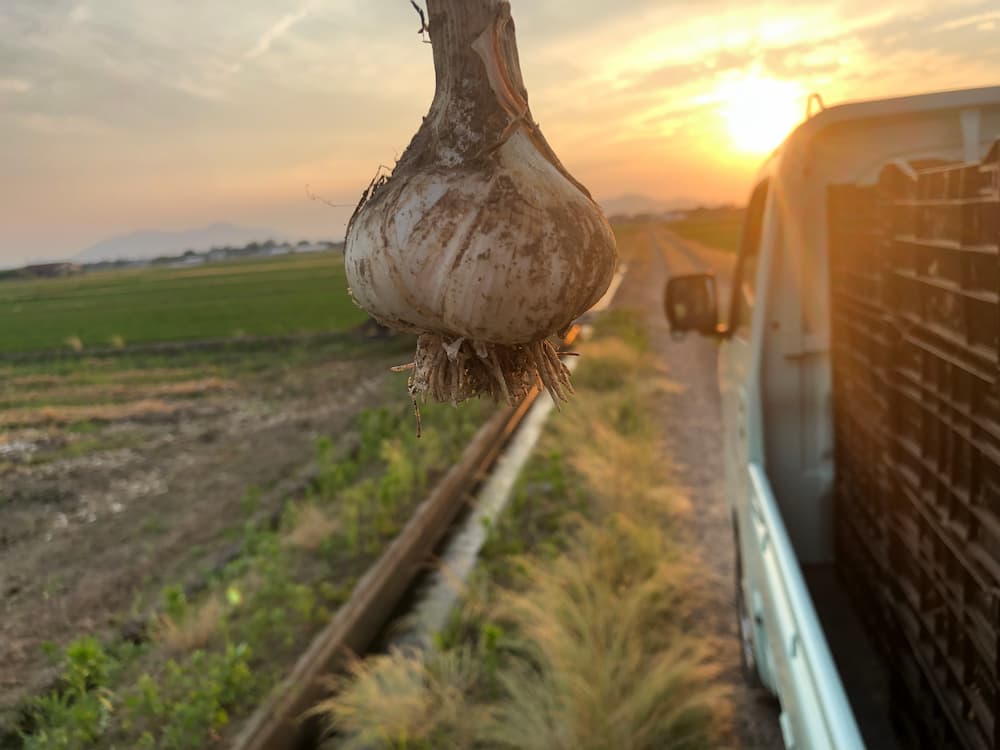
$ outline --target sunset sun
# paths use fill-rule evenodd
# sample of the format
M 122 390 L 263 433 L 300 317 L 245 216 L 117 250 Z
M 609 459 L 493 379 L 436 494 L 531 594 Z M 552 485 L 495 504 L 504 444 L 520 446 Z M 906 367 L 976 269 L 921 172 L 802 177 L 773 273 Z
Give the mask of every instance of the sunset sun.
M 774 149 L 803 117 L 805 98 L 803 91 L 796 83 L 765 77 L 753 73 L 727 79 L 720 84 L 718 91 L 720 113 L 735 148 L 741 152 L 753 154 L 764 154 Z

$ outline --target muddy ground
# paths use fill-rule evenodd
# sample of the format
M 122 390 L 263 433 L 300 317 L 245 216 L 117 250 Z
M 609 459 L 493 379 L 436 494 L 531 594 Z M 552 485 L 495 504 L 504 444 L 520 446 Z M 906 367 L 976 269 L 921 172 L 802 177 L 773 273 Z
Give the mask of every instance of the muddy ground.
M 281 355 L 252 371 L 201 380 L 213 387 L 147 402 L 147 408 L 109 409 L 111 419 L 60 424 L 57 408 L 48 424 L 9 426 L 0 432 L 0 730 L 13 720 L 12 710 L 25 697 L 50 684 L 55 674 L 50 660 L 43 653 L 43 644 L 63 644 L 88 633 L 107 635 L 143 614 L 166 584 L 195 583 L 232 547 L 233 532 L 253 516 L 281 503 L 290 480 L 306 476 L 321 435 L 341 441 L 349 432 L 357 412 L 383 402 L 388 392 L 388 367 L 405 355 L 400 344 L 369 344 L 308 357 L 306 363 L 283 364 Z M 21 402 L 34 387 L 56 388 L 64 403 L 79 392 L 84 405 L 95 386 L 72 384 L 72 376 L 23 376 L 17 391 L 8 389 Z M 114 389 L 129 381 L 132 373 L 115 378 Z

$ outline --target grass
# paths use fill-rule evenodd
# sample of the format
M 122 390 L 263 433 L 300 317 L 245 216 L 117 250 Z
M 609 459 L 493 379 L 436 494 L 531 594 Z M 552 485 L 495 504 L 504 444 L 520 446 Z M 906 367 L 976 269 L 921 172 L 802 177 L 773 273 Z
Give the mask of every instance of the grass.
M 738 252 L 742 226 L 745 215 L 745 209 L 705 209 L 688 213 L 684 219 L 666 223 L 669 229 L 684 238 L 692 240 L 713 248 L 733 252 Z
M 342 750 L 368 750 L 385 747 L 422 749 L 471 748 L 484 725 L 493 718 L 487 708 L 467 705 L 465 691 L 474 690 L 481 679 L 479 665 L 470 650 L 455 650 L 438 654 L 431 660 L 400 651 L 366 662 L 355 660 L 346 674 L 331 681 L 330 687 L 340 698 L 320 707 L 320 711 L 329 712 L 337 725 L 354 729 L 337 746 Z
M 165 645 L 168 650 L 174 653 L 185 653 L 206 647 L 219 632 L 225 613 L 221 601 L 213 596 L 204 600 L 196 607 L 184 612 L 179 616 L 163 613 L 153 627 L 155 640 Z
M 318 505 L 310 503 L 297 510 L 293 524 L 286 537 L 287 541 L 291 544 L 307 550 L 316 550 L 339 529 L 339 523 Z
M 271 335 L 340 330 L 362 323 L 366 316 L 349 299 L 341 254 L 332 252 L 230 262 L 193 269 L 148 269 L 100 272 L 64 278 L 0 282 L 0 315 L 6 323 L 0 329 L 0 353 L 66 348 L 78 351 L 93 347 L 115 347 L 152 342 Z
M 574 379 L 578 394 L 546 428 L 535 457 L 527 465 L 506 513 L 491 529 L 478 568 L 465 590 L 463 602 L 429 654 L 395 652 L 353 664 L 349 674 L 334 679 L 332 696 L 318 707 L 334 731 L 327 748 L 535 750 L 654 750 L 706 750 L 719 746 L 720 731 L 727 719 L 708 644 L 697 636 L 698 593 L 690 563 L 673 540 L 676 521 L 691 511 L 684 494 L 670 488 L 658 446 L 659 428 L 648 408 L 659 393 L 676 389 L 652 365 L 643 330 L 632 316 L 618 313 L 606 316 L 596 339 L 581 345 L 582 362 Z
M 339 455 L 332 440 L 321 440 L 317 446 L 318 477 L 308 492 L 289 503 L 276 529 L 262 523 L 257 492 L 249 491 L 244 510 L 249 515 L 239 528 L 243 552 L 209 578 L 206 590 L 190 600 L 179 583 L 165 587 L 158 601 L 159 613 L 148 626 L 152 637 L 141 645 L 101 644 L 88 635 L 52 652 L 60 666 L 60 687 L 26 705 L 21 750 L 82 750 L 86 748 L 156 748 L 166 750 L 196 750 L 217 743 L 281 678 L 309 639 L 348 598 L 356 581 L 382 551 L 422 499 L 431 482 L 450 467 L 489 412 L 487 405 L 476 402 L 458 411 L 442 404 L 424 409 L 424 438 L 416 440 L 409 400 L 395 388 L 397 399 L 386 406 L 361 412 L 355 420 L 359 448 L 350 456 Z

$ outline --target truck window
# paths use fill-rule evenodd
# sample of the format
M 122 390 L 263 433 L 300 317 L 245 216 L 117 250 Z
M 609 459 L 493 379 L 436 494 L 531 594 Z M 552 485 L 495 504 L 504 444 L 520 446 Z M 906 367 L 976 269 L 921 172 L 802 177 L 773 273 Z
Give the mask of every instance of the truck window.
M 743 338 L 749 338 L 749 332 L 752 321 L 756 289 L 756 279 L 767 194 L 767 180 L 758 185 L 752 194 L 742 232 L 740 250 L 732 295 L 730 328 Z

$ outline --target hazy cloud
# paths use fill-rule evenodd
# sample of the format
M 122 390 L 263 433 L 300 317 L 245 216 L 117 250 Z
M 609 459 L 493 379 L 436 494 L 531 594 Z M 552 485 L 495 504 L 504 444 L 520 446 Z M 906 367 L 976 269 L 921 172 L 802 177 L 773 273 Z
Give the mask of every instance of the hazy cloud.
M 284 15 L 272 26 L 265 31 L 251 50 L 246 55 L 246 59 L 253 59 L 267 52 L 273 43 L 282 36 L 295 24 L 306 16 L 315 5 L 315 2 L 308 2 L 294 12 Z
M 295 11 L 282 16 L 262 33 L 252 48 L 248 50 L 241 60 L 233 64 L 226 71 L 226 75 L 233 75 L 239 72 L 245 63 L 253 60 L 267 53 L 273 44 L 283 36 L 297 23 L 306 17 L 316 5 L 314 1 L 305 3 Z

